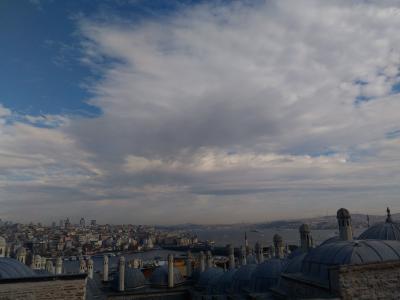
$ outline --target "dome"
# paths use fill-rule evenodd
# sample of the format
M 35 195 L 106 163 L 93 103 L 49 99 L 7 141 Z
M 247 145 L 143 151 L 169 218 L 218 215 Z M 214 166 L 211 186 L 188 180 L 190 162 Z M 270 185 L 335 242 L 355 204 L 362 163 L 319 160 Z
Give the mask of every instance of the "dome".
M 35 277 L 35 275 L 34 271 L 22 263 L 17 260 L 10 258 L 0 258 L 0 279 L 14 278 Z
M 360 240 L 374 239 L 379 240 L 396 240 L 400 241 L 400 225 L 396 223 L 390 222 L 382 222 L 384 223 L 379 223 L 375 224 L 364 231 L 359 237 Z
M 338 219 L 349 218 L 351 217 L 349 212 L 348 210 L 344 208 L 340 208 L 337 212 L 337 217 Z
M 143 274 L 140 269 L 132 268 L 126 268 L 125 270 L 125 274 L 124 283 L 125 289 L 135 289 L 140 288 L 146 285 L 146 280 Z M 118 272 L 114 278 L 113 284 L 114 288 L 118 288 L 119 282 L 119 275 Z
M 392 218 L 391 217 L 390 210 L 391 209 L 387 208 L 387 217 L 385 222 L 375 224 L 364 231 L 359 237 L 359 239 L 367 239 L 388 240 L 399 240 L 400 242 L 400 224 L 393 222 Z
M 317 281 L 328 281 L 329 275 L 328 269 L 332 266 L 339 265 L 355 265 L 388 261 L 399 260 L 400 258 L 400 242 L 396 241 L 366 240 L 360 240 L 358 241 L 341 241 L 325 244 L 311 250 L 304 258 L 301 269 L 304 276 L 309 277 Z
M 252 291 L 257 292 L 266 292 L 272 287 L 277 285 L 279 281 L 280 276 L 286 264 L 285 260 L 273 258 L 266 261 L 260 264 L 258 264 L 251 277 L 251 287 Z
M 212 281 L 209 286 L 208 292 L 211 294 L 224 294 L 228 293 L 231 286 L 234 274 L 237 272 L 237 269 L 232 269 L 225 272 L 215 280 Z
M 341 240 L 338 236 L 334 236 L 329 238 L 328 239 L 323 242 L 322 242 L 320 246 L 336 242 L 341 241 Z
M 151 276 L 150 277 L 150 281 L 151 285 L 163 287 L 168 286 L 168 267 L 169 266 L 166 265 L 159 267 L 155 270 L 153 272 Z M 179 284 L 183 282 L 184 281 L 182 276 L 180 272 L 177 268 L 174 268 L 174 285 Z
M 307 224 L 303 224 L 299 227 L 299 231 L 302 232 L 310 232 L 310 229 L 308 225 Z
M 198 284 L 199 287 L 205 288 L 214 280 L 218 278 L 224 273 L 222 269 L 217 267 L 211 267 L 213 268 L 209 268 L 205 271 L 201 273 L 197 284 Z
M 284 268 L 283 273 L 292 274 L 301 272 L 302 263 L 304 259 L 304 258 L 307 254 L 307 252 L 306 252 L 300 251 L 302 252 L 299 252 L 289 260 L 287 262 Z
M 232 279 L 231 290 L 234 292 L 241 292 L 243 288 L 244 288 L 248 287 L 251 281 L 251 277 L 253 272 L 257 267 L 257 265 L 253 264 L 249 264 L 247 265 L 241 266 L 233 276 Z

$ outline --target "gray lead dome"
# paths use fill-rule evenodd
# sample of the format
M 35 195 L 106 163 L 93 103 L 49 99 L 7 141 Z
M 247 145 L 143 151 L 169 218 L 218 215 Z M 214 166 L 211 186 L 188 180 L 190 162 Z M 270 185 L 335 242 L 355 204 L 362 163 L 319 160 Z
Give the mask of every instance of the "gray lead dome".
M 400 243 L 396 241 L 366 240 L 359 240 L 357 241 L 338 241 L 334 243 L 329 243 L 311 250 L 305 257 L 302 264 L 301 271 L 304 276 L 313 278 L 314 280 L 321 281 L 328 281 L 329 275 L 329 268 L 333 266 L 344 265 L 355 265 L 371 263 L 375 263 L 398 260 L 400 259 Z
M 22 263 L 17 260 L 10 258 L 0 258 L 0 279 L 14 278 L 18 278 L 35 277 L 37 276 L 34 271 Z

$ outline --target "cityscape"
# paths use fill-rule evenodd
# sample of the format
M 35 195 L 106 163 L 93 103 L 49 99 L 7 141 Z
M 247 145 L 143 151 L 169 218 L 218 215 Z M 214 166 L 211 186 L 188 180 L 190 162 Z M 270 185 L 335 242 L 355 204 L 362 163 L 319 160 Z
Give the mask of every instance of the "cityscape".
M 389 0 L 0 0 L 0 300 L 285 300 L 324 299 L 367 300 L 400 299 L 400 38 L 400 1 Z

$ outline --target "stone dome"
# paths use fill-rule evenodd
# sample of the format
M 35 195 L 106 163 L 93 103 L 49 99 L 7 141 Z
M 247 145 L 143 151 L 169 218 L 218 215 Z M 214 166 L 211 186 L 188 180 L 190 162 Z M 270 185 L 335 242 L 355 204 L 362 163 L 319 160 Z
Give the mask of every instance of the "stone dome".
M 213 268 L 209 268 L 200 274 L 199 279 L 197 283 L 198 286 L 202 288 L 206 288 L 212 281 L 218 278 L 224 274 L 222 273 L 224 273 L 222 269 L 217 267 L 211 267 Z
M 236 293 L 241 292 L 243 288 L 249 287 L 251 280 L 251 278 L 252 274 L 257 267 L 257 265 L 255 264 L 250 264 L 242 266 L 235 272 L 235 273 L 232 278 L 231 289 L 234 293 Z
M 304 259 L 304 258 L 307 254 L 307 252 L 299 251 L 301 252 L 297 252 L 295 256 L 291 257 L 287 262 L 283 270 L 283 273 L 291 274 L 293 273 L 297 273 L 301 272 L 302 263 Z
M 209 284 L 208 292 L 211 294 L 224 294 L 229 293 L 230 287 L 231 287 L 234 274 L 237 272 L 237 269 L 232 269 L 225 272 L 220 276 L 214 280 Z
M 150 284 L 157 287 L 163 287 L 168 286 L 168 267 L 169 266 L 166 265 L 159 267 L 155 270 L 153 272 L 151 276 L 150 277 Z M 180 272 L 177 268 L 174 268 L 174 284 L 176 285 L 182 283 L 184 280 Z
M 279 281 L 280 276 L 287 262 L 281 259 L 274 258 L 266 261 L 260 264 L 258 264 L 251 277 L 251 290 L 255 292 L 259 292 L 261 293 L 266 292 L 272 287 L 277 285 Z
M 337 218 L 340 219 L 346 218 L 350 218 L 351 216 L 348 210 L 344 208 L 340 208 L 337 212 Z
M 359 237 L 360 240 L 374 239 L 377 240 L 396 240 L 400 241 L 400 225 L 396 223 L 390 222 L 382 222 L 384 223 L 379 223 L 375 224 L 364 231 Z
M 301 271 L 304 276 L 320 282 L 324 282 L 328 281 L 329 275 L 328 269 L 333 266 L 344 265 L 356 265 L 370 263 L 375 263 L 389 261 L 400 260 L 400 241 L 359 240 L 357 241 L 339 241 L 326 244 L 310 250 L 304 258 L 302 264 Z
M 364 231 L 359 237 L 361 240 L 367 239 L 388 240 L 396 240 L 400 241 L 400 224 L 393 221 L 391 217 L 390 210 L 391 209 L 387 208 L 387 217 L 385 222 L 383 222 L 375 224 Z
M 2 258 L 4 257 L 0 258 L 0 279 L 14 278 L 35 277 L 36 275 L 34 271 L 24 264 L 20 262 L 17 260 L 10 258 Z
M 146 285 L 146 280 L 143 274 L 140 269 L 132 268 L 127 267 L 126 269 L 125 267 L 125 274 L 124 283 L 125 289 L 129 290 L 130 289 L 135 289 L 143 287 Z M 119 282 L 119 276 L 118 272 L 114 278 L 113 285 L 113 286 L 116 290 L 118 288 Z

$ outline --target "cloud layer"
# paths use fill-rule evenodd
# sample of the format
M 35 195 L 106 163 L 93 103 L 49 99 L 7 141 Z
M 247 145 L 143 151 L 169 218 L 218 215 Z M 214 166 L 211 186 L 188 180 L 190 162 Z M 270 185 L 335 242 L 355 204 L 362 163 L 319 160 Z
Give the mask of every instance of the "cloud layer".
M 139 22 L 114 16 L 103 18 L 82 18 L 78 19 L 82 44 L 82 61 L 100 77 L 88 88 L 92 93 L 91 104 L 103 110 L 98 118 L 74 118 L 66 116 L 47 116 L 39 120 L 29 116 L 20 116 L 0 106 L 0 187 L 0 201 L 8 207 L 0 216 L 26 219 L 69 214 L 77 217 L 83 214 L 109 222 L 154 223 L 259 221 L 272 218 L 305 216 L 333 212 L 341 205 L 358 212 L 381 212 L 387 204 L 399 209 L 397 202 L 400 163 L 400 96 L 400 40 L 396 39 L 400 21 L 400 7 L 396 1 L 269 1 L 253 6 L 238 3 L 194 6 L 157 20 Z

